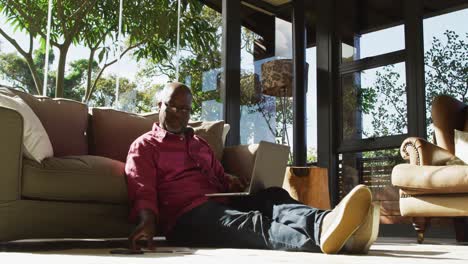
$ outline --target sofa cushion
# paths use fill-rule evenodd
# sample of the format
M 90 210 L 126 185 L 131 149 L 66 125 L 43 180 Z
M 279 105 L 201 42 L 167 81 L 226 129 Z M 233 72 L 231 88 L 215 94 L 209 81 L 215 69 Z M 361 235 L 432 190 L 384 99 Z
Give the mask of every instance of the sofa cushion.
M 91 202 L 97 202 L 119 204 L 127 204 L 127 193 L 126 180 L 124 174 L 124 163 L 104 157 L 92 156 L 70 156 L 62 158 L 50 158 L 43 160 L 42 164 L 29 160 L 24 160 L 23 167 L 22 190 L 22 196 L 29 198 L 49 200 Z
M 49 138 L 41 122 L 34 112 L 31 109 L 20 97 L 13 94 L 8 94 L 8 91 L 2 91 L 0 94 L 0 106 L 12 109 L 19 113 L 23 119 L 23 137 L 24 155 L 30 159 L 40 162 L 45 158 L 54 156 L 52 145 Z
M 88 127 L 88 110 L 87 105 L 73 100 L 56 98 L 54 99 L 47 97 L 38 97 L 16 90 L 11 90 L 25 101 L 35 113 L 41 121 L 50 139 L 53 149 L 55 157 L 74 155 L 88 155 L 88 141 L 86 132 Z
M 414 194 L 437 194 L 460 193 L 468 193 L 468 165 L 435 166 L 426 165 L 422 166 L 407 164 L 399 164 L 392 169 L 392 184 L 399 187 L 407 193 Z
M 125 162 L 129 148 L 133 141 L 143 134 L 151 130 L 153 123 L 159 121 L 158 113 L 142 114 L 134 114 L 116 110 L 109 108 L 92 108 L 92 114 L 90 144 L 90 154 L 107 157 Z M 214 121 L 210 122 L 204 121 L 190 121 L 189 126 L 194 128 L 195 134 L 205 139 L 214 151 L 217 158 L 221 161 L 224 144 L 223 139 L 229 130 L 229 126 L 224 124 L 224 121 Z
M 158 114 L 145 115 L 132 114 L 108 108 L 92 108 L 92 114 L 91 129 L 92 133 L 90 145 L 90 153 L 94 155 L 102 156 L 125 162 L 131 143 L 137 138 L 143 134 L 151 130 L 153 123 L 158 121 Z

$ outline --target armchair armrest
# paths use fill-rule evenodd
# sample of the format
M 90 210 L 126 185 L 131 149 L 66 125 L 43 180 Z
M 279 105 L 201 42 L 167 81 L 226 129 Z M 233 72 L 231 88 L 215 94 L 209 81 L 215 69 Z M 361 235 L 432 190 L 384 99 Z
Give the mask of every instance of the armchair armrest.
M 468 176 L 468 166 L 464 165 L 458 165 L 438 166 L 426 165 L 420 166 L 408 164 L 397 164 L 392 170 L 391 180 L 393 185 L 400 188 L 404 193 L 412 195 L 415 194 L 449 194 L 453 193 L 464 194 L 468 191 L 468 186 L 466 179 Z
M 226 173 L 228 173 L 240 177 L 245 180 L 250 180 L 252 171 L 254 166 L 256 153 L 260 144 L 252 144 L 250 145 L 242 145 L 225 147 L 224 150 L 222 163 Z
M 410 137 L 404 140 L 400 148 L 400 153 L 403 159 L 410 161 L 410 164 L 417 165 L 445 165 L 447 161 L 448 161 L 455 156 L 448 151 L 421 138 L 415 137 Z
M 0 121 L 1 125 L 0 134 L 0 201 L 11 201 L 20 199 L 20 194 L 22 163 L 23 126 L 23 119 L 20 113 L 12 109 L 3 107 L 0 106 Z

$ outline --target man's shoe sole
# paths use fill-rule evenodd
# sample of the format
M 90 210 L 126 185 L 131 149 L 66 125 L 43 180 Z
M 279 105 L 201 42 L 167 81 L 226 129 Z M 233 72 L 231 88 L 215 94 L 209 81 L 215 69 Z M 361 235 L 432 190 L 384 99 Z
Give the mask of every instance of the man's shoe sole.
M 372 244 L 374 243 L 378 236 L 380 219 L 380 203 L 376 202 L 373 202 L 366 217 L 365 221 L 356 231 L 349 239 L 344 246 L 345 253 L 358 254 L 367 254 Z
M 364 221 L 369 210 L 372 198 L 372 194 L 366 186 L 362 185 L 354 188 L 340 203 L 342 207 L 335 218 L 332 223 L 321 237 L 320 247 L 323 253 L 330 254 L 335 254 L 340 251 L 348 239 L 358 228 Z

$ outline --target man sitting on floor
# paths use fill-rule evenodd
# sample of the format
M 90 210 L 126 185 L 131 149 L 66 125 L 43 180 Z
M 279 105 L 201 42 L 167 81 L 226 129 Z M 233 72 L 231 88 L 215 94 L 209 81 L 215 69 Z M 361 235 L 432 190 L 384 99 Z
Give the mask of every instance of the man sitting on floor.
M 219 247 L 252 248 L 303 251 L 316 251 L 320 249 L 325 253 L 338 253 L 344 246 L 346 242 L 361 243 L 365 248 L 350 247 L 359 252 L 367 251 L 372 242 L 371 230 L 361 230 L 360 241 L 350 239 L 354 233 L 367 226 L 365 222 L 370 220 L 371 191 L 363 185 L 356 186 L 334 210 L 321 210 L 304 205 L 291 198 L 286 190 L 278 187 L 269 188 L 249 196 L 233 198 L 219 197 L 206 197 L 207 193 L 238 191 L 241 184 L 225 174 L 223 168 L 206 141 L 195 135 L 192 129 L 187 127 L 191 112 L 192 94 L 188 87 L 180 83 L 170 83 L 163 89 L 159 104 L 159 123 L 155 123 L 151 131 L 136 139 L 130 148 L 125 169 L 127 176 L 129 198 L 132 204 L 130 219 L 134 221 L 138 219 L 138 224 L 129 237 L 131 248 L 135 250 L 137 240 L 146 239 L 148 248 L 153 248 L 153 239 L 157 228 L 161 228 L 168 241 L 177 245 Z

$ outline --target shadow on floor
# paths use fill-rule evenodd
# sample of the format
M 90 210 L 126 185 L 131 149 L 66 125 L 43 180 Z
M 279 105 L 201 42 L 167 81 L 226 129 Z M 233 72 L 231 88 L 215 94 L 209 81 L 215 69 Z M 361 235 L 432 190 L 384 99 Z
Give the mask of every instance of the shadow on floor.
M 91 249 L 114 248 L 125 248 L 129 245 L 126 239 L 116 240 L 99 240 L 87 239 L 85 240 L 65 240 L 43 241 L 17 241 L 4 243 L 0 243 L 0 252 L 37 252 L 56 251 L 60 250 L 81 249 Z M 168 246 L 167 242 L 162 240 L 163 241 L 156 241 L 155 246 L 158 247 L 166 247 Z M 141 246 L 145 246 L 145 243 L 137 243 Z

